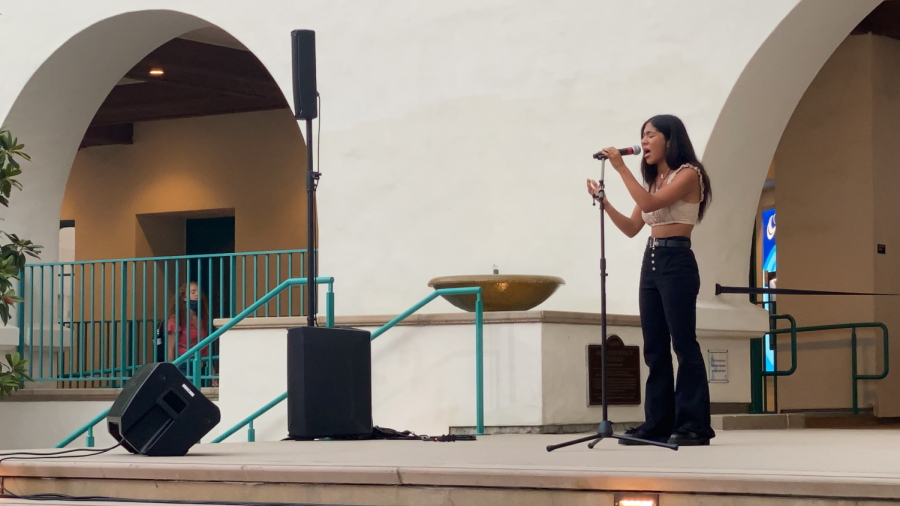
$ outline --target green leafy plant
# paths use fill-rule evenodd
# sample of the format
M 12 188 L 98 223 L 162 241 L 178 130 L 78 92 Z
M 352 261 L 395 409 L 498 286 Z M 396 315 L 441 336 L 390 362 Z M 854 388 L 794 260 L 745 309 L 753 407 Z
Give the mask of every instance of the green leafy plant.
M 27 360 L 21 359 L 18 352 L 11 354 L 6 354 L 7 364 L 0 363 L 0 401 L 8 396 L 13 392 L 23 388 L 25 381 L 33 381 L 26 371 Z
M 5 326 L 9 320 L 15 304 L 24 301 L 16 292 L 14 282 L 20 279 L 28 256 L 37 258 L 42 248 L 29 240 L 20 238 L 16 235 L 0 231 L 0 237 L 5 238 L 6 242 L 0 245 L 0 318 Z M 6 129 L 0 128 L 0 202 L 4 207 L 8 207 L 13 188 L 21 190 L 22 186 L 17 177 L 22 174 L 22 167 L 17 159 L 30 160 L 29 156 L 21 150 L 25 147 Z M 24 386 L 24 380 L 32 381 L 25 372 L 26 361 L 16 354 L 6 355 L 7 365 L 0 363 L 0 399 Z

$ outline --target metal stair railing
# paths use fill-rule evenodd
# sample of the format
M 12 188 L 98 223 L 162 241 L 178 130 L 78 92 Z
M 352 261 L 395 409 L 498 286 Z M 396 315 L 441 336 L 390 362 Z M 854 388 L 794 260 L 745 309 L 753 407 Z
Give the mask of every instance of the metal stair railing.
M 373 340 L 417 311 L 439 296 L 455 294 L 476 294 L 475 326 L 476 330 L 476 435 L 484 435 L 483 362 L 483 307 L 481 291 L 481 287 L 466 287 L 464 288 L 455 288 L 437 289 L 431 294 L 372 333 L 371 338 Z M 253 425 L 254 421 L 287 398 L 287 391 L 271 401 L 213 440 L 212 443 L 219 443 L 231 436 L 243 427 L 248 426 L 248 442 L 255 442 L 255 429 Z
M 796 369 L 796 334 L 806 332 L 813 332 L 835 330 L 851 329 L 851 370 L 852 392 L 852 411 L 854 415 L 859 414 L 858 399 L 858 381 L 863 380 L 882 380 L 889 374 L 889 336 L 887 327 L 882 322 L 859 322 L 854 323 L 789 328 L 770 331 L 770 334 L 792 333 L 793 368 L 790 372 Z M 858 342 L 856 330 L 861 328 L 878 328 L 882 329 L 883 353 L 883 371 L 879 374 L 859 374 L 857 362 L 858 354 L 857 346 Z M 773 371 L 766 375 L 775 375 Z
M 751 340 L 759 342 L 751 343 L 751 374 L 753 378 L 752 388 L 756 388 L 759 392 L 753 396 L 761 398 L 762 380 L 767 377 L 779 378 L 792 375 L 798 368 L 798 354 L 797 335 L 801 333 L 851 329 L 851 371 L 852 393 L 852 411 L 854 415 L 859 414 L 858 397 L 858 383 L 862 380 L 882 380 L 889 374 L 889 333 L 886 325 L 880 322 L 861 322 L 840 324 L 798 327 L 794 318 L 788 314 L 776 314 L 774 308 L 774 301 L 768 301 L 770 313 L 770 331 L 765 334 L 772 338 L 771 346 L 777 350 L 777 336 L 781 334 L 790 334 L 791 342 L 791 367 L 786 370 L 777 370 L 777 361 L 775 370 L 767 371 L 761 366 L 764 354 L 761 352 L 762 338 Z M 861 328 L 878 328 L 882 329 L 883 359 L 883 371 L 878 374 L 859 374 L 857 361 L 858 357 L 858 346 L 857 331 Z M 779 329 L 776 326 L 778 320 L 788 320 L 791 327 Z M 760 406 L 754 406 L 754 412 L 763 412 Z M 754 351 L 754 345 L 761 350 Z M 774 409 L 777 413 L 777 399 Z
M 35 381 L 60 383 L 62 388 L 103 387 L 119 387 L 142 365 L 162 359 L 158 348 L 167 349 L 168 333 L 162 336 L 164 346 L 154 346 L 159 324 L 175 319 L 176 332 L 182 321 L 177 314 L 186 310 L 180 305 L 169 306 L 182 283 L 195 282 L 209 301 L 198 306 L 198 316 L 207 321 L 207 333 L 213 333 L 213 318 L 231 318 L 259 296 L 286 279 L 304 276 L 303 269 L 306 250 L 279 250 L 206 255 L 193 255 L 26 264 L 20 274 L 18 293 L 24 300 L 18 306 L 16 315 L 19 334 L 18 352 L 28 363 L 28 374 Z M 304 294 L 300 288 L 299 303 L 295 304 L 294 290 L 289 290 L 257 310 L 261 316 L 294 316 L 303 314 Z M 212 371 L 214 349 L 205 351 L 203 360 L 207 371 Z M 206 374 L 203 379 L 214 380 L 215 374 Z
M 199 355 L 202 348 L 210 344 L 238 323 L 249 316 L 283 291 L 291 287 L 306 284 L 307 278 L 292 278 L 283 282 L 237 315 L 220 328 L 176 359 L 171 363 L 176 366 L 186 362 L 193 354 L 195 361 L 200 359 Z M 55 448 L 61 448 L 66 446 L 83 434 L 88 433 L 88 448 L 93 446 L 93 427 L 104 419 L 110 413 L 108 408 L 97 416 L 59 443 Z M 333 326 L 334 312 L 333 277 L 317 277 L 315 281 L 317 285 L 322 284 L 328 284 L 328 294 L 326 298 L 326 325 Z M 194 375 L 196 379 L 199 374 L 199 367 L 194 367 Z

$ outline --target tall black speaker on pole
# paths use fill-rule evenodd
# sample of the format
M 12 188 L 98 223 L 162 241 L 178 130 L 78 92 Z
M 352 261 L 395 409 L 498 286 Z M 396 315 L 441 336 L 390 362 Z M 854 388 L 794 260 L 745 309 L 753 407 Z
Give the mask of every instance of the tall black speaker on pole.
M 371 402 L 371 367 L 370 334 L 360 330 L 316 327 L 317 299 L 317 254 L 315 238 L 315 200 L 316 188 L 320 174 L 313 170 L 313 135 L 312 120 L 318 116 L 316 68 L 315 32 L 311 30 L 293 30 L 292 35 L 293 87 L 295 118 L 306 120 L 307 161 L 307 193 L 308 295 L 307 326 L 289 329 L 287 339 L 287 362 L 288 374 L 287 397 L 289 437 L 295 439 L 369 435 L 372 431 Z
M 291 32 L 292 40 L 293 89 L 295 112 L 295 119 L 306 119 L 307 175 L 306 183 L 307 189 L 307 266 L 308 292 L 307 325 L 311 327 L 316 325 L 317 301 L 317 286 L 315 280 L 317 273 L 317 254 L 315 240 L 315 190 L 320 174 L 313 169 L 313 135 L 312 120 L 318 116 L 317 98 L 315 40 L 315 32 L 311 30 L 295 30 Z

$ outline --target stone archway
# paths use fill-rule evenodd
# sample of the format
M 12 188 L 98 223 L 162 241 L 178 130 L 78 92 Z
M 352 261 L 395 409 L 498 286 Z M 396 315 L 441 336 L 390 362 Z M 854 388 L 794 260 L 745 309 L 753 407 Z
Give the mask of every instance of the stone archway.
M 711 212 L 705 223 L 695 231 L 698 260 L 704 285 L 701 299 L 712 300 L 714 284 L 746 286 L 750 252 L 751 232 L 759 197 L 758 190 L 762 186 L 781 136 L 801 97 L 829 57 L 856 25 L 880 4 L 882 0 L 863 0 L 856 2 L 844 2 L 840 0 L 802 0 L 779 24 L 763 43 L 741 73 L 719 115 L 701 159 L 709 167 L 716 192 L 715 199 L 720 203 L 726 202 L 731 212 Z M 744 296 L 728 296 L 706 306 L 711 308 L 734 304 L 746 306 Z
M 196 17 L 173 11 L 139 11 L 115 16 L 97 23 L 77 34 L 56 50 L 34 73 L 18 96 L 3 123 L 23 141 L 33 160 L 21 179 L 25 188 L 7 214 L 5 226 L 44 246 L 43 261 L 54 261 L 57 254 L 59 216 L 68 175 L 82 138 L 93 116 L 112 88 L 133 65 L 156 47 L 173 38 L 193 30 L 212 25 Z
M 24 144 L 33 161 L 21 178 L 24 188 L 5 217 L 4 229 L 14 231 L 44 246 L 41 262 L 56 261 L 60 212 L 71 169 L 83 137 L 97 110 L 123 76 L 139 61 L 164 43 L 200 28 L 218 27 L 196 16 L 169 10 L 145 10 L 113 16 L 98 22 L 79 32 L 63 43 L 39 65 L 16 98 L 4 122 Z M 17 332 L 16 328 L 8 327 L 4 332 L 8 333 Z M 298 127 L 296 133 L 302 145 L 302 136 Z

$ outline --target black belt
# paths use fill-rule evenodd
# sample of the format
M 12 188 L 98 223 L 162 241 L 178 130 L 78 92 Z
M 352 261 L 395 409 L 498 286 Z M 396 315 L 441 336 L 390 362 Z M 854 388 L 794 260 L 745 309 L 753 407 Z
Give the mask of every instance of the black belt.
M 688 239 L 678 239 L 658 238 L 648 237 L 647 247 L 650 248 L 666 247 L 671 248 L 691 248 L 691 241 Z

